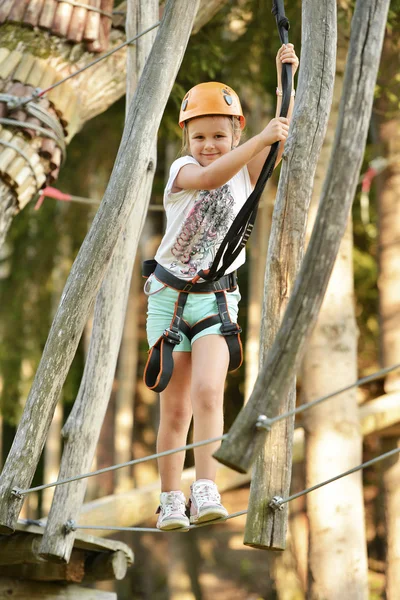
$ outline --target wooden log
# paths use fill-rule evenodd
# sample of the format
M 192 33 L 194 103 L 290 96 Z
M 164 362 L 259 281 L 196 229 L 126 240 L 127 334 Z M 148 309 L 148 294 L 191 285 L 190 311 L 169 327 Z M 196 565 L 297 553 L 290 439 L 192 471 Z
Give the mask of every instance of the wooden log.
M 59 91 L 58 95 L 54 95 L 56 99 L 54 101 L 57 107 L 57 112 L 62 125 L 64 120 L 63 116 L 67 111 L 68 107 L 72 105 L 76 105 L 77 90 L 70 85 L 66 82 L 59 86 Z
M 125 577 L 128 567 L 128 560 L 126 554 L 121 550 L 111 553 L 104 553 L 87 559 L 85 566 L 85 581 L 121 580 Z
M 284 159 L 273 214 L 265 278 L 260 350 L 260 365 L 264 363 L 276 335 L 302 261 L 308 210 L 312 194 L 312 184 L 327 127 L 332 100 L 336 61 L 337 29 L 336 0 L 312 0 L 303 4 L 302 25 L 302 53 L 304 64 L 298 86 L 298 99 L 290 126 L 291 136 L 285 144 Z M 245 545 L 280 550 L 285 549 L 288 512 L 288 507 L 266 516 L 265 506 L 259 499 L 288 496 L 290 490 L 294 420 L 292 416 L 274 425 L 257 456 L 254 467 L 244 541 Z M 277 410 L 280 415 L 296 408 L 295 374 L 287 394 L 281 394 Z M 321 48 L 325 49 L 323 61 L 319 60 Z M 306 144 L 311 134 L 314 144 Z M 307 169 L 298 168 L 300 164 L 307 164 Z M 319 34 L 310 35 L 315 30 Z
M 277 413 L 276 402 L 286 390 L 289 377 L 296 372 L 306 337 L 315 322 L 343 234 L 357 183 L 369 122 L 376 76 L 388 9 L 388 0 L 383 1 L 372 8 L 368 0 L 357 4 L 354 17 L 337 133 L 329 168 L 312 237 L 298 278 L 281 326 L 264 368 L 260 374 L 251 398 L 235 422 L 228 438 L 216 455 L 218 459 L 239 469 L 247 469 L 252 462 L 254 447 L 258 445 L 254 440 L 254 426 L 259 414 L 266 414 L 272 416 Z
M 105 25 L 102 19 L 100 19 L 99 28 L 99 33 L 97 39 L 92 42 L 89 42 L 87 46 L 89 51 L 98 53 L 106 50 L 107 47 L 106 42 Z
M 38 86 L 42 89 L 46 89 L 52 85 L 57 79 L 57 74 L 53 69 L 52 67 L 47 66 L 44 72 L 42 77 L 39 82 Z
M 53 23 L 51 29 L 53 34 L 61 37 L 65 37 L 67 33 L 73 10 L 74 7 L 70 4 L 62 2 L 59 2 L 55 13 Z
M 10 12 L 7 19 L 9 22 L 16 21 L 14 22 L 19 22 L 23 20 L 23 17 L 26 9 L 29 2 L 29 0 L 19 0 L 15 2 L 14 3 Z
M 38 553 L 41 540 L 41 536 L 22 533 L 17 533 L 11 537 L 0 536 L 0 566 L 20 565 L 22 563 L 31 563 L 35 564 L 39 563 L 43 563 L 47 564 L 46 561 L 39 557 Z
M 57 0 L 44 0 L 44 4 L 39 20 L 39 27 L 46 29 L 51 29 L 58 4 Z
M 51 158 L 56 147 L 56 141 L 50 138 L 43 138 L 39 152 L 39 155 L 44 157 L 43 158 L 49 159 Z
M 62 153 L 61 154 L 61 149 L 57 146 L 56 146 L 50 160 L 50 165 L 52 170 L 59 167 L 61 163 Z
M 38 88 L 41 81 L 47 69 L 47 65 L 45 61 L 40 59 L 36 58 L 31 70 L 25 81 L 26 85 L 30 85 L 34 88 Z
M 36 188 L 36 185 L 35 180 L 32 175 L 28 176 L 20 186 L 18 186 L 16 190 L 19 197 L 27 188 L 32 187 Z
M 22 193 L 18 198 L 18 204 L 19 210 L 22 210 L 28 203 L 32 198 L 36 192 L 37 190 L 36 186 L 31 186 Z
M 15 158 L 10 164 L 4 174 L 6 180 L 10 181 L 14 188 L 16 185 L 15 178 L 20 171 L 26 166 L 26 162 L 24 158 L 18 153 Z M 28 173 L 28 171 L 24 171 L 24 173 Z
M 67 585 L 63 584 L 29 581 L 23 581 L 16 579 L 2 577 L 0 580 L 0 600 L 7 600 L 12 597 L 15 600 L 46 600 L 82 600 L 117 600 L 117 594 L 93 589 L 87 589 L 75 584 Z
M 87 9 L 80 7 L 74 7 L 66 36 L 68 40 L 73 42 L 78 43 L 82 41 L 85 29 L 88 12 Z M 82 2 L 83 5 L 86 2 Z
M 99 36 L 100 22 L 100 13 L 93 11 L 88 11 L 84 33 L 83 37 L 85 41 L 93 41 L 97 40 Z M 101 0 L 90 0 L 90 5 L 99 9 L 101 5 Z
M 0 23 L 3 23 L 7 18 L 10 12 L 14 2 L 14 0 L 5 0 L 1 3 L 0 10 Z
M 10 50 L 7 48 L 1 47 L 0 50 L 0 65 L 10 54 Z M 0 11 L 1 13 L 1 8 L 3 7 L 0 7 Z
M 30 72 L 33 66 L 35 61 L 35 57 L 30 54 L 24 54 L 22 59 L 19 64 L 14 74 L 13 75 L 13 79 L 24 84 L 25 83 Z M 9 93 L 15 93 L 18 95 L 16 91 L 12 90 L 14 91 Z M 23 96 L 23 93 L 19 94 Z
M 44 0 L 30 0 L 27 7 L 23 20 L 24 23 L 33 26 L 38 26 L 39 18 L 41 14 L 44 2 Z
M 70 124 L 74 117 L 76 118 L 78 99 L 78 95 L 76 94 L 69 98 L 70 101 L 64 108 L 59 118 L 61 123 L 65 130 L 66 135 L 68 133 L 70 128 Z
M 103 50 L 107 50 L 109 45 L 109 37 L 112 23 L 112 19 L 104 15 L 101 15 L 101 21 L 103 22 L 104 38 L 104 45 Z M 112 13 L 114 2 L 114 0 L 101 0 L 101 9 L 108 13 Z
M 7 79 L 18 65 L 22 59 L 24 55 L 20 52 L 16 50 L 12 50 L 6 58 L 0 65 L 0 79 Z

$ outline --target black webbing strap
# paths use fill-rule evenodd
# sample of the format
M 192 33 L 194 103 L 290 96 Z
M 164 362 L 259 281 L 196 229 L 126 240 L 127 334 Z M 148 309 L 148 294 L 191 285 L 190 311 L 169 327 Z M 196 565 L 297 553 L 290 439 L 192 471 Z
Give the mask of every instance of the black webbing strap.
M 150 350 L 144 373 L 144 379 L 145 383 L 148 388 L 157 392 L 163 391 L 168 384 L 172 375 L 174 365 L 173 356 L 173 350 L 175 346 L 181 342 L 182 338 L 180 331 L 182 317 L 187 298 L 189 293 L 184 292 L 180 292 L 175 305 L 175 311 L 169 328 L 167 328 Z
M 199 271 L 198 276 L 207 281 L 214 281 L 222 276 L 234 261 L 245 246 L 251 234 L 257 214 L 259 200 L 267 182 L 274 169 L 278 152 L 279 142 L 275 142 L 272 146 L 253 191 L 237 215 L 220 246 L 212 264 L 207 271 Z M 291 97 L 292 65 L 285 62 L 282 66 L 282 102 L 280 116 L 287 117 Z M 285 15 L 283 0 L 273 0 L 273 6 L 272 11 L 276 18 L 279 35 L 282 43 L 287 45 L 288 39 L 289 22 Z

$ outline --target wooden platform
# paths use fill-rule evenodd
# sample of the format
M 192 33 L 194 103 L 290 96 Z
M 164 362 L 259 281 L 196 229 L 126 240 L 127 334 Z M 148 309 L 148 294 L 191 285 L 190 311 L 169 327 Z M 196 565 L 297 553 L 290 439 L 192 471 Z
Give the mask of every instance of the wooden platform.
M 124 578 L 128 568 L 133 562 L 133 552 L 127 545 L 121 542 L 97 537 L 83 533 L 77 534 L 70 562 L 66 564 L 48 562 L 39 556 L 39 548 L 44 528 L 34 522 L 20 521 L 14 534 L 10 536 L 0 536 L 0 600 L 12 597 L 16 600 L 29 599 L 53 600 L 58 599 L 68 600 L 78 598 L 84 600 L 117 600 L 116 594 L 87 588 L 85 584 L 92 584 L 97 581 L 106 580 L 120 580 Z

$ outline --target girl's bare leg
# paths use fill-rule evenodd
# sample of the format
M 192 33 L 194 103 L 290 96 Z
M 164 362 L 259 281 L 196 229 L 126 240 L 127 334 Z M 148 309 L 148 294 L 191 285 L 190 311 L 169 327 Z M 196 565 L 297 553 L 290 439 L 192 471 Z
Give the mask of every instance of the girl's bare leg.
M 194 441 L 221 436 L 223 432 L 223 402 L 225 381 L 229 362 L 229 352 L 225 339 L 219 335 L 207 335 L 195 341 L 192 347 L 192 370 L 191 393 L 194 423 Z M 220 446 L 220 442 L 210 444 L 194 449 L 196 472 L 196 478 L 215 480 L 218 463 L 212 456 L 213 452 Z
M 160 452 L 185 445 L 192 416 L 192 410 L 190 398 L 191 364 L 191 352 L 174 352 L 174 370 L 170 381 L 166 389 L 160 395 L 160 424 L 157 439 L 157 452 Z M 158 464 L 161 480 L 161 492 L 167 492 L 181 489 L 181 478 L 185 455 L 184 451 L 158 459 Z

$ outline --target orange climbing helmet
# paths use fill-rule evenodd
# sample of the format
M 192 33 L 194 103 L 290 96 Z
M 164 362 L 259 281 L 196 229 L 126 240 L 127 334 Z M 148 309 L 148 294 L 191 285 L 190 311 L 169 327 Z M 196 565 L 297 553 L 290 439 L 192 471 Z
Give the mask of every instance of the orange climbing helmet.
M 218 115 L 235 116 L 239 118 L 240 124 L 240 128 L 243 129 L 245 125 L 245 118 L 243 114 L 239 98 L 233 89 L 223 83 L 217 82 L 207 82 L 196 85 L 187 92 L 182 101 L 179 119 L 179 125 L 183 129 L 185 121 L 196 117 L 210 115 Z

